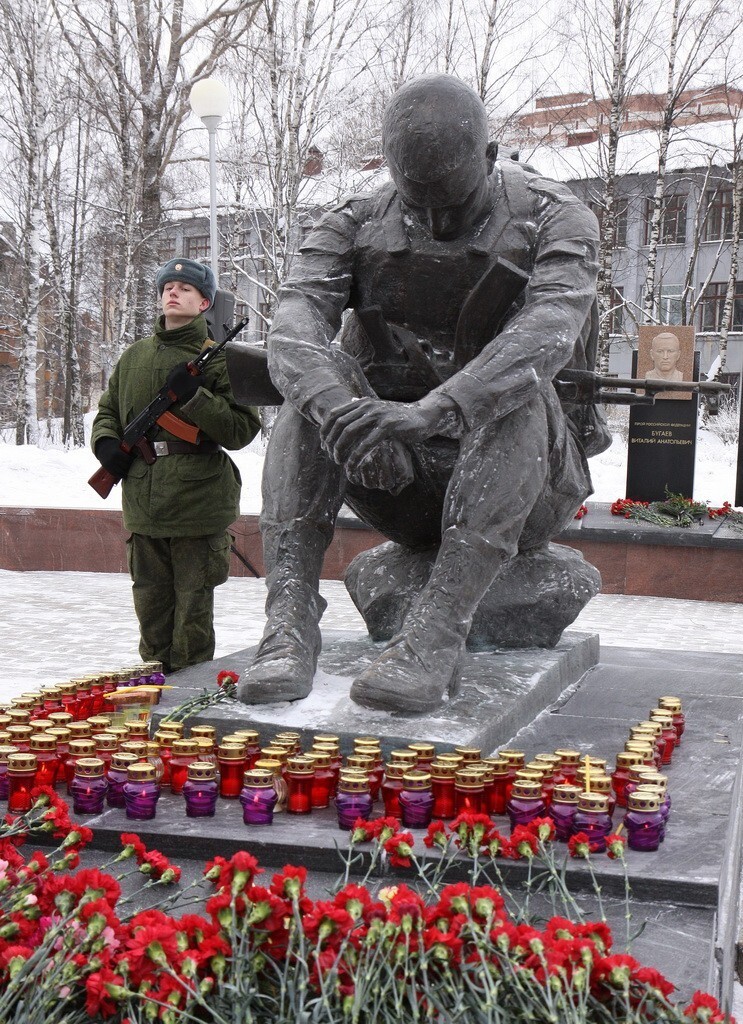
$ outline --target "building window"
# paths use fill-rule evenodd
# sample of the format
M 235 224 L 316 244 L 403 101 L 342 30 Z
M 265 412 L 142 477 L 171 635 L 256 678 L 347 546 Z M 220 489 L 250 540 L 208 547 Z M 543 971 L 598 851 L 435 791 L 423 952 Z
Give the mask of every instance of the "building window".
M 195 260 L 208 260 L 210 256 L 210 235 L 197 236 L 187 237 L 185 240 L 187 258 Z
M 661 288 L 659 297 L 657 301 L 657 309 L 656 313 L 658 321 L 661 325 L 678 325 L 682 324 L 682 296 L 677 286 L 668 288 Z
M 660 226 L 660 244 L 678 244 L 686 242 L 686 195 L 673 194 L 666 197 L 663 203 Z M 653 211 L 653 199 L 646 199 L 645 212 L 645 245 L 650 244 L 651 222 Z
M 708 191 L 705 196 L 706 204 L 706 217 L 704 227 L 704 241 L 719 240 L 730 240 L 732 236 L 733 208 L 733 192 L 731 187 L 721 187 L 717 189 Z
M 612 287 L 611 292 L 611 306 L 609 312 L 609 335 L 622 335 L 624 330 L 624 288 L 620 287 Z
M 727 281 L 708 284 L 700 303 L 700 329 L 705 332 L 718 333 L 721 326 L 727 288 Z M 743 331 L 743 281 L 737 281 L 736 286 L 733 307 L 733 315 L 732 330 L 738 332 Z
M 626 247 L 627 232 L 628 204 L 628 200 L 615 200 L 616 206 L 616 213 L 614 227 L 613 245 L 618 248 Z M 603 206 L 597 202 L 589 201 L 588 203 L 589 207 L 598 219 L 600 230 L 602 230 L 605 211 Z
M 262 301 L 258 303 L 257 314 L 255 318 L 257 332 L 261 341 L 265 342 L 269 330 L 271 315 L 271 307 L 270 303 Z

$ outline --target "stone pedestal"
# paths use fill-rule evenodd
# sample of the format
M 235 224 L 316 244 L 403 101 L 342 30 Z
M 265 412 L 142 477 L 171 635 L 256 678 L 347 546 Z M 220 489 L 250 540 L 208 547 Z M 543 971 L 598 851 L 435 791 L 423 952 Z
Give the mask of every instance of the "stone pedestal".
M 586 604 L 601 588 L 601 575 L 575 548 L 550 543 L 542 548 L 517 556 L 505 566 L 485 595 L 474 617 L 468 643 L 469 649 L 555 647 L 565 629 L 573 622 Z M 346 586 L 374 640 L 388 640 L 399 631 L 408 609 L 428 580 L 436 555 L 435 550 L 416 552 L 389 541 L 356 556 L 345 573 Z

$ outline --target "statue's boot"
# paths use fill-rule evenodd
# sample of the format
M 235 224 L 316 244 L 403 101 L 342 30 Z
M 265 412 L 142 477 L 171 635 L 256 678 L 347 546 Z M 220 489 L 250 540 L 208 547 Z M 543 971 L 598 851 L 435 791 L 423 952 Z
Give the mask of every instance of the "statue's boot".
M 475 610 L 506 556 L 480 537 L 463 537 L 461 532 L 453 527 L 445 533 L 438 556 L 429 580 L 405 618 L 401 631 L 388 645 L 382 653 L 354 682 L 351 689 L 351 698 L 360 705 L 392 711 L 427 712 L 439 706 L 447 693 L 454 694 L 458 688 L 465 652 L 465 646 Z
M 264 544 L 266 552 L 278 550 L 278 560 L 267 578 L 268 594 L 266 604 L 267 622 L 253 662 L 243 674 L 238 687 L 238 699 L 248 704 L 301 700 L 310 693 L 321 646 L 320 620 L 327 604 L 318 591 L 320 568 L 326 544 L 324 538 L 314 530 L 298 529 L 283 532 L 279 545 L 271 545 L 270 531 L 264 531 Z

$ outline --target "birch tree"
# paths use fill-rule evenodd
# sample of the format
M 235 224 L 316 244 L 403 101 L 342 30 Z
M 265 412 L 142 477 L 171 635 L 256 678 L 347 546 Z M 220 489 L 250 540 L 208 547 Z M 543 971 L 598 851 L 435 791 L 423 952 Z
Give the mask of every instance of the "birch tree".
M 57 127 L 47 115 L 50 111 L 56 78 L 54 62 L 57 47 L 51 10 L 46 0 L 29 0 L 21 6 L 9 0 L 0 0 L 0 56 L 6 69 L 5 87 L 6 99 L 3 122 L 6 140 L 12 153 L 11 165 L 8 169 L 16 186 L 15 197 L 16 241 L 5 231 L 3 240 L 10 249 L 20 269 L 20 295 L 18 300 L 16 326 L 19 342 L 16 400 L 16 443 L 36 444 L 38 440 L 37 373 L 41 333 L 42 261 L 44 234 L 44 211 L 43 180 L 51 136 Z
M 62 31 L 71 50 L 77 54 L 93 105 L 103 120 L 117 156 L 115 188 L 110 199 L 114 223 L 112 262 L 115 300 L 114 359 L 122 348 L 149 328 L 153 274 L 159 261 L 166 177 L 188 108 L 188 94 L 194 82 L 210 75 L 223 55 L 240 43 L 248 29 L 258 0 L 218 0 L 198 9 L 181 0 L 52 0 Z
M 658 156 L 654 190 L 649 206 L 647 241 L 647 259 L 643 303 L 643 319 L 647 324 L 653 321 L 657 295 L 658 251 L 661 243 L 662 227 L 666 202 L 666 171 L 673 130 L 690 100 L 685 94 L 715 57 L 727 22 L 723 0 L 671 0 L 666 25 L 667 30 L 661 62 L 665 70 L 664 98 L 658 132 Z

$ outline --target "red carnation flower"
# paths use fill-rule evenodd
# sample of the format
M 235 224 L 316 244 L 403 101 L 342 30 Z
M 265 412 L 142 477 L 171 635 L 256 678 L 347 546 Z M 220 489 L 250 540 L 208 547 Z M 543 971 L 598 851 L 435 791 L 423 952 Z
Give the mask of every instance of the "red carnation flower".
M 109 1018 L 118 1012 L 117 998 L 121 999 L 124 994 L 124 979 L 121 975 L 117 974 L 108 967 L 104 966 L 98 971 L 92 973 L 85 979 L 86 999 L 85 1009 L 91 1018 Z M 118 989 L 122 989 L 119 994 Z
M 386 839 L 382 845 L 389 858 L 391 865 L 401 867 L 410 867 L 414 841 L 412 834 L 409 832 L 401 832 Z
M 240 678 L 239 674 L 229 670 L 222 670 L 217 675 L 216 679 L 217 685 L 221 688 L 227 686 L 235 686 Z
M 568 843 L 568 850 L 571 857 L 578 858 L 587 859 L 591 850 L 591 844 L 588 836 L 584 831 L 579 831 L 569 838 Z
M 717 1000 L 712 996 L 697 990 L 694 994 L 688 1006 L 684 1011 L 684 1015 L 691 1018 L 697 1024 L 735 1024 L 735 1019 L 731 1016 L 726 1018 Z

